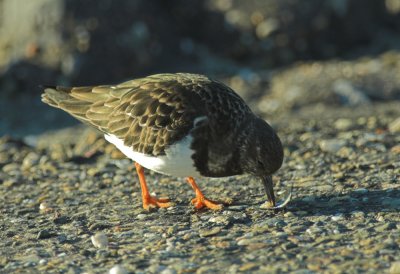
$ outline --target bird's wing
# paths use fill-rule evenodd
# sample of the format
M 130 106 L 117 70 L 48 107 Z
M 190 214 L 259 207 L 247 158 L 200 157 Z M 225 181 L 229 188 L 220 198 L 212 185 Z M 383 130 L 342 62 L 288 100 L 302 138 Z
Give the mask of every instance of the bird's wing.
M 187 87 L 182 86 L 173 79 L 156 78 L 152 76 L 127 82 L 114 86 L 78 87 L 73 88 L 57 87 L 47 87 L 42 97 L 43 102 L 63 110 L 85 123 L 90 124 L 106 134 L 113 135 L 124 141 L 125 145 L 131 147 L 136 151 L 151 155 L 163 154 L 165 148 L 186 135 L 193 126 L 193 121 L 196 116 L 196 110 L 189 106 L 185 96 L 188 94 Z
M 109 118 L 108 126 L 108 132 L 124 140 L 124 144 L 133 147 L 134 150 L 143 153 L 156 155 L 164 153 L 165 148 L 184 137 L 190 130 L 193 126 L 193 120 L 197 115 L 196 110 L 191 108 L 183 93 L 189 93 L 174 81 L 146 81 L 125 94 L 121 98 L 117 107 L 114 108 Z M 121 85 L 116 89 L 123 88 L 126 85 Z
M 166 147 L 181 139 L 193 128 L 196 118 L 205 117 L 202 128 L 204 138 L 223 140 L 227 133 L 231 131 L 233 125 L 244 119 L 250 110 L 241 98 L 228 87 L 216 81 L 211 80 L 205 76 L 190 74 L 159 74 L 133 80 L 114 86 L 79 87 L 72 88 L 58 87 L 47 87 L 41 99 L 49 105 L 62 109 L 80 120 L 97 128 L 106 134 L 113 135 L 122 140 L 126 146 L 132 147 L 135 151 L 151 155 L 163 154 Z M 220 149 L 229 148 L 230 143 L 226 138 L 225 146 Z

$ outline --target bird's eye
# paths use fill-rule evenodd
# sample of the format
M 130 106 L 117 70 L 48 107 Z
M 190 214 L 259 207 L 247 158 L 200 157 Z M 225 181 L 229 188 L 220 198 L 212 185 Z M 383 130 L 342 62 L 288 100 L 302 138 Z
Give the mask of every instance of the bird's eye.
M 263 162 L 259 161 L 258 160 L 258 164 L 260 167 L 264 167 L 264 166 Z

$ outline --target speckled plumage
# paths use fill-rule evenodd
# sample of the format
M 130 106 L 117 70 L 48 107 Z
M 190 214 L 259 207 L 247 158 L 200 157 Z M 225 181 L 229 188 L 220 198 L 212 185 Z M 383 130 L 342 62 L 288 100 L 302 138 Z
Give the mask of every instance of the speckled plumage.
M 258 176 L 269 176 L 281 166 L 283 158 L 283 151 L 279 138 L 267 123 L 253 114 L 242 98 L 226 85 L 202 75 L 182 73 L 175 74 L 158 74 L 139 79 L 128 81 L 118 85 L 67 88 L 63 87 L 50 87 L 45 89 L 42 99 L 47 104 L 62 109 L 82 121 L 95 127 L 106 134 L 115 136 L 123 141 L 125 146 L 129 147 L 136 152 L 157 157 L 162 156 L 169 147 L 188 135 L 194 137 L 190 147 L 194 152 L 191 157 L 197 170 L 202 176 L 213 177 L 222 177 L 248 173 Z

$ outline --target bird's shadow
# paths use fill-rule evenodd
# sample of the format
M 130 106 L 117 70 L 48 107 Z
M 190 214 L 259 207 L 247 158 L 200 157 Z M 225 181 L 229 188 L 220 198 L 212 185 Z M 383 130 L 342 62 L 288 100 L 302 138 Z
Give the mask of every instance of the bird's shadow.
M 341 214 L 339 213 L 345 214 L 357 211 L 368 213 L 391 212 L 399 212 L 400 208 L 400 189 L 394 188 L 393 189 L 381 190 L 363 190 L 365 191 L 355 190 L 344 194 L 338 193 L 333 193 L 322 195 L 312 195 L 293 198 L 285 210 L 295 213 L 301 211 L 304 216 L 319 216 Z
M 353 212 L 373 213 L 386 212 L 400 212 L 400 188 L 393 188 L 384 190 L 355 190 L 344 193 L 332 192 L 328 194 L 304 195 L 294 196 L 285 208 L 273 210 L 263 209 L 268 216 L 281 213 L 292 212 L 296 215 L 307 216 L 330 216 L 338 214 L 349 214 Z M 252 197 L 253 199 L 245 201 L 234 198 L 235 203 L 225 204 L 225 209 L 232 211 L 242 211 L 248 206 L 260 206 L 261 204 L 257 201 L 256 197 Z M 182 201 L 177 203 L 178 207 L 185 211 L 188 205 Z M 191 213 L 203 214 L 204 213 L 209 214 L 209 210 L 205 209 L 195 210 Z

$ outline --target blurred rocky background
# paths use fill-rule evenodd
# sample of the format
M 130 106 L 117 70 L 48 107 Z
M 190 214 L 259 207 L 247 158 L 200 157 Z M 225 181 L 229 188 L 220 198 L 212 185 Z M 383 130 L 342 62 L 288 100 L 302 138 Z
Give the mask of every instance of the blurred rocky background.
M 135 0 L 130 1 L 92 0 L 87 1 L 69 0 L 1 0 L 0 8 L 0 135 L 8 134 L 18 136 L 37 134 L 47 129 L 59 128 L 74 124 L 74 120 L 62 112 L 50 108 L 40 102 L 41 84 L 75 85 L 88 85 L 114 83 L 154 73 L 183 71 L 201 73 L 222 80 L 241 94 L 254 110 L 273 120 L 273 116 L 315 106 L 355 106 L 400 99 L 400 35 L 400 0 L 259 0 L 157 1 Z

